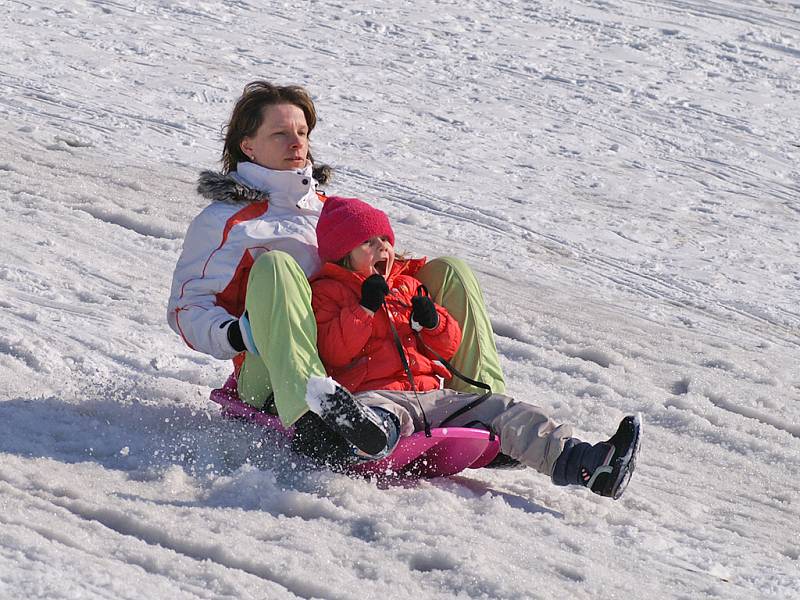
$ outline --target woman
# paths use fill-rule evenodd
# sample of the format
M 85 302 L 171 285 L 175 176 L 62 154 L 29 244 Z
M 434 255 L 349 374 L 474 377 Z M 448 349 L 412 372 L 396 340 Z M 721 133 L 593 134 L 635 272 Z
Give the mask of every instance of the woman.
M 233 110 L 227 127 L 222 157 L 223 173 L 202 172 L 198 187 L 199 194 L 212 201 L 190 224 L 174 274 L 168 309 L 168 322 L 190 347 L 221 359 L 233 359 L 240 398 L 254 407 L 277 412 L 284 426 L 296 425 L 301 432 L 318 422 L 309 412 L 309 403 L 328 425 L 367 456 L 387 451 L 392 433 L 391 422 L 361 406 L 350 404 L 350 394 L 329 394 L 334 401 L 320 401 L 320 387 L 308 384 L 326 376 L 317 352 L 317 334 L 308 279 L 320 269 L 315 230 L 325 197 L 316 187 L 329 182 L 331 168 L 313 163 L 308 139 L 316 124 L 316 109 L 307 91 L 300 86 L 277 86 L 261 80 L 247 84 Z M 502 392 L 505 386 L 493 337 L 480 289 L 471 270 L 461 260 L 449 258 L 431 261 L 417 273 L 436 302 L 446 307 L 462 326 L 463 342 L 452 362 L 461 372 L 490 385 L 495 392 Z M 476 392 L 458 379 L 448 387 Z M 342 430 L 341 423 L 346 421 L 350 427 Z

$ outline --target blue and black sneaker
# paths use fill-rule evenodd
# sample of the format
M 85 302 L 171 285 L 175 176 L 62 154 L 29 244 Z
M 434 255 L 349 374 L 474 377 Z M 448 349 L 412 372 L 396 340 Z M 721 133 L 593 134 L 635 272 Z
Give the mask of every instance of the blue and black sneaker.
M 573 438 L 568 441 L 557 461 L 551 478 L 556 485 L 578 484 L 590 488 L 595 494 L 618 499 L 625 490 L 634 471 L 638 452 L 640 447 L 642 424 L 641 415 L 627 415 L 620 423 L 617 431 L 609 440 L 592 445 Z
M 638 414 L 634 416 L 626 416 L 621 422 L 616 433 L 605 443 L 613 447 L 613 451 L 604 463 L 593 471 L 586 485 L 595 493 L 600 495 L 618 499 L 625 490 L 634 471 L 641 440 L 642 423 L 641 416 Z

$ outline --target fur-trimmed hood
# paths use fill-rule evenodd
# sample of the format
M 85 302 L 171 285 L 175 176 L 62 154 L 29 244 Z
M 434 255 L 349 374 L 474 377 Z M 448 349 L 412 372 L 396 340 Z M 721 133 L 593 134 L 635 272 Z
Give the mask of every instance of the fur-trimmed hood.
M 210 200 L 234 203 L 247 203 L 268 200 L 268 193 L 251 187 L 240 181 L 232 173 L 228 174 L 207 170 L 202 171 L 198 179 L 197 192 L 203 197 Z M 313 165 L 312 176 L 318 184 L 325 185 L 332 179 L 333 171 L 329 164 Z

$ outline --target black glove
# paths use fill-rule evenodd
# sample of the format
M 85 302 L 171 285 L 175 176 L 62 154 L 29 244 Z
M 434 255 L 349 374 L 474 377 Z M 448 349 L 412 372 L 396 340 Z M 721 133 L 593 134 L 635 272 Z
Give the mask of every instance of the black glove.
M 237 320 L 226 322 L 230 324 L 227 330 L 227 339 L 232 348 L 237 352 L 242 352 L 246 350 L 246 346 L 244 342 L 239 324 Z
M 412 310 L 411 314 L 412 328 L 414 328 L 414 322 L 420 326 L 425 328 L 432 329 L 438 325 L 439 321 L 439 316 L 434 303 L 428 296 L 417 295 L 412 298 Z
M 226 332 L 228 341 L 232 348 L 237 352 L 242 352 L 246 350 L 259 356 L 259 354 L 255 346 L 247 312 L 246 312 L 237 320 L 229 321 L 230 324 Z M 223 323 L 220 327 L 224 327 L 227 323 Z
M 377 311 L 383 303 L 385 297 L 390 291 L 387 283 L 381 275 L 377 274 L 373 274 L 362 283 L 360 305 L 373 312 Z

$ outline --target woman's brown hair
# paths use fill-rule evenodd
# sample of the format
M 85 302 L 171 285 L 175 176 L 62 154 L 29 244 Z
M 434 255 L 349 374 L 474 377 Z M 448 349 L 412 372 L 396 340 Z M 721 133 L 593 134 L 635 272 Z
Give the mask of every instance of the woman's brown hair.
M 263 120 L 265 107 L 280 104 L 292 104 L 300 108 L 304 113 L 309 135 L 316 125 L 316 112 L 313 101 L 305 88 L 296 85 L 284 86 L 277 86 L 262 80 L 255 80 L 246 85 L 232 112 L 230 119 L 225 129 L 225 138 L 222 156 L 223 170 L 225 174 L 235 171 L 239 162 L 250 161 L 239 146 L 244 139 L 255 135 Z M 313 162 L 309 146 L 307 159 Z

